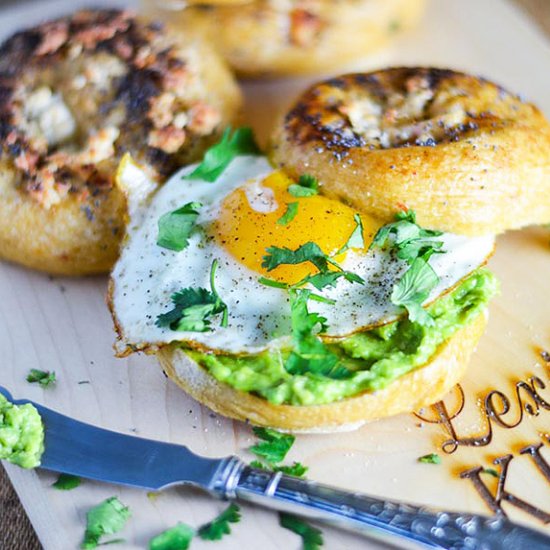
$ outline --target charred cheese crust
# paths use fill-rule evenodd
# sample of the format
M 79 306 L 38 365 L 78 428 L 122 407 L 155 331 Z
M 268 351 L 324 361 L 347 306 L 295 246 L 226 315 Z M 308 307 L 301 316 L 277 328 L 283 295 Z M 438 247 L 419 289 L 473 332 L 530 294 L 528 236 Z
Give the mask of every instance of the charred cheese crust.
M 325 433 L 355 429 L 365 423 L 385 417 L 414 411 L 438 401 L 463 377 L 472 354 L 486 326 L 486 315 L 481 314 L 471 323 L 457 332 L 440 347 L 430 362 L 404 375 L 382 390 L 366 393 L 331 404 L 306 406 L 275 405 L 260 397 L 236 390 L 230 386 L 219 382 L 185 354 L 178 345 L 165 346 L 156 353 L 161 366 L 166 375 L 191 396 L 214 411 L 231 418 L 290 432 Z
M 389 222 L 395 210 L 405 206 L 415 210 L 421 225 L 445 231 L 468 235 L 494 233 L 550 221 L 550 124 L 536 107 L 489 81 L 450 70 L 412 67 L 388 69 L 370 73 L 344 75 L 313 85 L 301 95 L 292 107 L 279 121 L 272 135 L 269 154 L 272 161 L 295 177 L 307 173 L 319 178 L 324 194 L 336 197 L 358 209 Z
M 90 10 L 77 13 L 15 34 L 0 46 L 0 256 L 27 266 L 60 274 L 88 274 L 108 271 L 116 259 L 123 228 L 124 198 L 114 185 L 114 175 L 122 154 L 129 152 L 148 169 L 152 177 L 165 176 L 181 165 L 198 159 L 233 117 L 240 104 L 240 93 L 227 68 L 206 46 L 166 34 L 160 25 L 137 19 L 131 13 L 115 10 Z
M 188 4 L 179 12 L 160 8 L 153 12 L 155 16 L 163 17 L 179 29 L 194 29 L 206 35 L 239 74 L 250 76 L 268 76 L 311 73 L 326 71 L 362 57 L 383 46 L 396 34 L 415 25 L 424 10 L 425 0 L 309 0 L 287 1 L 283 0 L 254 0 L 246 2 L 203 2 L 199 5 Z

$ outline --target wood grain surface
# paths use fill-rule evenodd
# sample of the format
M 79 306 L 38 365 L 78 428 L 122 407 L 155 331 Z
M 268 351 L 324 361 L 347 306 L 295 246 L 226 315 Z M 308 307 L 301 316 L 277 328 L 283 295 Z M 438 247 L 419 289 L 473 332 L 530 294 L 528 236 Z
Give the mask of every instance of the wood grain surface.
M 0 548 L 8 550 L 34 550 L 41 547 L 3 469 L 0 466 Z M 534 22 L 550 34 L 550 2 L 546 0 L 516 0 L 517 4 L 524 8 Z M 508 240 L 505 245 L 511 250 L 516 250 L 518 246 L 526 247 L 535 246 L 545 238 L 542 233 L 535 230 L 534 232 L 517 235 Z M 510 269 L 506 264 L 505 255 L 497 256 L 497 266 L 506 271 Z M 484 346 L 496 345 L 494 338 L 494 330 Z M 502 321 L 505 315 L 497 314 L 497 323 Z M 4 0 L 0 0 L 0 10 L 4 4 L 9 4 Z M 247 92 L 251 94 L 258 92 L 252 89 Z M 58 550 L 51 546 L 48 550 Z M 495 5 L 499 4 L 498 0 L 494 0 Z M 212 427 L 216 430 L 214 422 Z M 0 20 L 2 16 L 0 11 Z

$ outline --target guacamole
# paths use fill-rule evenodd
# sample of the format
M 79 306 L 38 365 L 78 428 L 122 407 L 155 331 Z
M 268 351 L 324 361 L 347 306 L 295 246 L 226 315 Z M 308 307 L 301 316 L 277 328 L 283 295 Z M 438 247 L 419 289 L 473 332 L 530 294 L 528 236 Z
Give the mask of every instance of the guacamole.
M 16 405 L 8 401 L 4 396 L 0 394 L 0 459 L 6 460 L 24 468 L 34 468 L 40 466 L 40 458 L 44 450 L 44 430 L 41 418 L 35 407 L 30 404 Z
M 270 349 L 259 354 L 242 356 L 210 354 L 184 349 L 187 354 L 219 381 L 227 384 L 238 390 L 257 394 L 273 404 L 310 405 L 331 403 L 364 392 L 382 389 L 399 377 L 428 362 L 442 343 L 480 314 L 497 289 L 497 281 L 493 274 L 485 269 L 478 269 L 450 292 L 437 300 L 427 308 L 436 323 L 428 328 L 412 322 L 406 317 L 392 323 L 347 337 L 329 345 L 330 349 L 339 356 L 341 365 L 347 369 L 347 375 L 336 378 L 312 373 L 290 374 L 283 365 L 291 350 L 287 349 Z

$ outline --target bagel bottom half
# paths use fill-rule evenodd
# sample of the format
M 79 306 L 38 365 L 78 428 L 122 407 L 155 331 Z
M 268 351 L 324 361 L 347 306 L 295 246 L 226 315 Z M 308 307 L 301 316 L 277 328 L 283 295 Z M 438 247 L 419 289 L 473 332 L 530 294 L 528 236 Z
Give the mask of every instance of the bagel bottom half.
M 187 356 L 178 345 L 173 344 L 160 349 L 157 355 L 162 368 L 169 378 L 194 398 L 216 412 L 228 417 L 289 432 L 324 433 L 356 429 L 367 422 L 402 413 L 414 411 L 438 401 L 463 377 L 472 354 L 486 326 L 487 316 L 483 312 L 441 345 L 430 362 L 404 375 L 380 391 L 368 392 L 330 404 L 303 406 L 275 405 L 260 397 L 237 390 L 226 384 L 219 382 L 205 370 Z

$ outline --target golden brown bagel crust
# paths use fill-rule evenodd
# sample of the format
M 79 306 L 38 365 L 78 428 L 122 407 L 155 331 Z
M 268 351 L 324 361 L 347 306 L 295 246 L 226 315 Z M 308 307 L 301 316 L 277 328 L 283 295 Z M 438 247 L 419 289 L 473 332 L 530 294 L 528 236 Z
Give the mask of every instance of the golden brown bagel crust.
M 119 10 L 90 10 L 77 13 L 15 34 L 0 46 L 0 257 L 53 273 L 76 275 L 108 271 L 116 259 L 123 228 L 124 198 L 114 185 L 116 168 L 123 154 L 129 152 L 148 169 L 153 178 L 166 175 L 182 164 L 196 160 L 232 118 L 240 103 L 240 94 L 227 68 L 208 48 L 166 34 L 158 24 L 146 22 Z
M 157 356 L 164 372 L 177 384 L 194 398 L 218 413 L 236 419 L 291 432 L 330 432 L 356 428 L 364 423 L 384 417 L 417 410 L 439 400 L 462 378 L 472 354 L 486 326 L 486 315 L 481 314 L 470 324 L 460 330 L 441 346 L 429 363 L 406 374 L 381 391 L 366 393 L 331 404 L 307 406 L 275 405 L 252 394 L 238 391 L 226 384 L 219 382 L 193 361 L 176 345 L 167 346 L 159 350 Z
M 241 2 L 203 2 L 202 6 L 187 6 L 178 13 L 162 9 L 162 2 L 157 2 L 160 8 L 152 13 L 156 16 L 163 17 L 179 29 L 194 29 L 206 35 L 239 74 L 249 76 L 268 76 L 313 73 L 340 67 L 351 60 L 362 57 L 383 46 L 400 31 L 415 26 L 423 11 L 425 0 L 309 0 L 286 2 L 279 0 L 254 0 Z
M 550 124 L 535 106 L 483 79 L 449 70 L 413 67 L 388 69 L 366 74 L 351 74 L 333 78 L 313 86 L 302 94 L 288 113 L 279 121 L 272 136 L 269 156 L 275 164 L 283 167 L 293 176 L 307 173 L 319 178 L 324 193 L 384 220 L 391 220 L 396 209 L 405 206 L 417 212 L 419 223 L 427 227 L 468 235 L 494 233 L 550 221 Z

